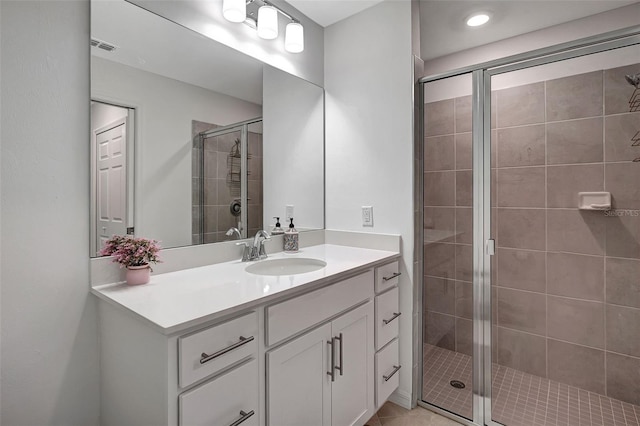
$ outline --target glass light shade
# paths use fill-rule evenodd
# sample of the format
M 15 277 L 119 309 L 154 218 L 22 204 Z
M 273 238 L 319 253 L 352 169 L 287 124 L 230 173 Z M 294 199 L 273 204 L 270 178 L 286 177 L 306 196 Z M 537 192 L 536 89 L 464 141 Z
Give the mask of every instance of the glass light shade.
M 301 53 L 304 49 L 304 31 L 303 27 L 300 23 L 296 23 L 292 22 L 286 26 L 285 39 L 285 51 L 292 53 Z
M 273 39 L 277 38 L 278 34 L 278 14 L 277 10 L 273 7 L 269 6 L 261 6 L 258 11 L 258 26 L 257 30 L 258 36 L 264 39 Z
M 484 25 L 486 23 L 490 20 L 490 16 L 488 14 L 484 13 L 477 13 L 479 14 L 475 14 L 467 19 L 466 23 L 467 25 L 472 27 Z
M 239 23 L 243 22 L 246 18 L 246 4 L 245 0 L 223 0 L 223 14 L 224 18 L 231 22 Z

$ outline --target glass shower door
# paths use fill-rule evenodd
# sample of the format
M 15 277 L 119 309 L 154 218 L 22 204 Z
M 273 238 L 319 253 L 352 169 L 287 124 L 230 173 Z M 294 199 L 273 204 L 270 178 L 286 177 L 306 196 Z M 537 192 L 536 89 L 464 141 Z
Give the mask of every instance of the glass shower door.
M 422 401 L 438 411 L 453 413 L 465 425 L 640 425 L 640 231 L 640 35 L 602 35 L 600 39 L 573 49 L 563 46 L 554 52 L 546 50 L 495 68 L 477 69 L 471 74 L 424 79 L 423 188 L 423 210 Z
M 473 323 L 473 253 L 472 116 L 472 74 L 465 74 L 424 84 L 424 113 L 423 170 L 424 174 L 423 203 L 424 208 L 423 227 L 423 330 L 423 401 L 473 421 L 474 330 Z
M 526 68 L 490 71 L 495 127 L 491 140 L 496 150 L 493 173 L 496 251 L 492 291 L 494 298 L 492 347 L 493 351 L 491 420 L 506 425 L 636 425 L 640 423 L 640 173 L 640 49 L 637 45 Z

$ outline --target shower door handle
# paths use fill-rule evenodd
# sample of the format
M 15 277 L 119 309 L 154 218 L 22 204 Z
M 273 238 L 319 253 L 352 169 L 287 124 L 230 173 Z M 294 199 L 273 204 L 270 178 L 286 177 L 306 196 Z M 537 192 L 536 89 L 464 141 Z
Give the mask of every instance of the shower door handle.
M 496 251 L 495 246 L 495 240 L 493 239 L 487 239 L 485 243 L 486 250 L 486 254 L 490 256 L 494 256 Z

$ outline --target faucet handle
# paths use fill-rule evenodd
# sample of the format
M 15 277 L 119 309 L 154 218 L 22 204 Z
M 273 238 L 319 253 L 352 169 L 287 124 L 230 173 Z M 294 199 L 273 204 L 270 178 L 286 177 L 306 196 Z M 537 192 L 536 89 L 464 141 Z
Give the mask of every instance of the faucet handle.
M 259 259 L 264 259 L 268 257 L 268 256 L 266 253 L 264 243 L 272 238 L 268 236 L 259 242 L 259 255 L 258 253 Z
M 248 243 L 244 242 L 238 242 L 234 244 L 237 246 L 244 246 L 243 251 L 242 262 L 245 262 L 249 261 L 251 253 L 251 247 Z

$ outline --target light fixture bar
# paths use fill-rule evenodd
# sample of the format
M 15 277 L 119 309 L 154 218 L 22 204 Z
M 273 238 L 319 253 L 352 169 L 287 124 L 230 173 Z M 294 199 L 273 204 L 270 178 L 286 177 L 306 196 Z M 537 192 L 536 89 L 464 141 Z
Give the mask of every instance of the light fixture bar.
M 291 15 L 284 11 L 279 7 L 271 2 L 267 0 L 251 0 L 247 1 L 247 3 L 248 4 L 258 1 L 263 3 L 276 9 L 277 11 L 288 19 L 295 23 L 300 23 L 299 20 L 298 20 Z
M 285 50 L 290 53 L 301 53 L 304 49 L 304 28 L 299 20 L 276 5 L 269 0 L 239 0 L 244 1 L 246 11 L 243 23 L 248 26 L 257 31 L 259 37 L 263 39 L 274 39 L 278 37 L 278 14 L 282 15 L 291 22 L 286 26 L 285 37 Z M 237 0 L 224 0 L 227 1 L 239 1 Z

